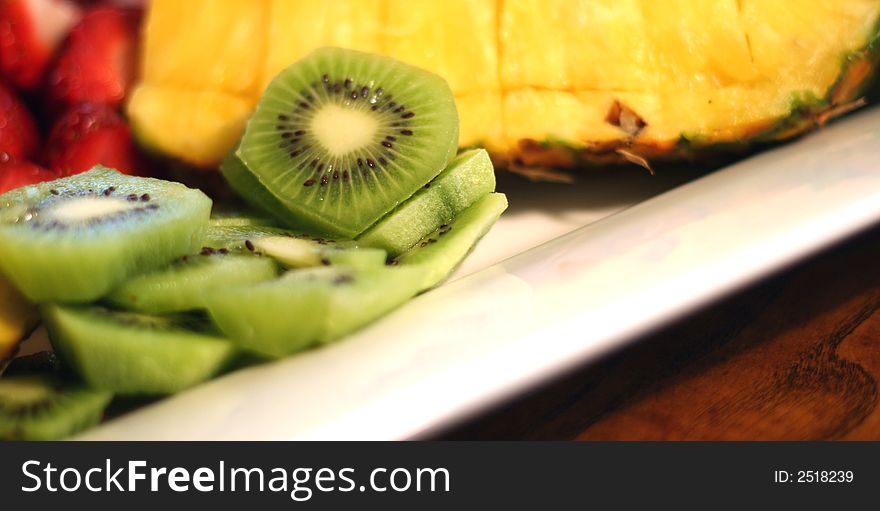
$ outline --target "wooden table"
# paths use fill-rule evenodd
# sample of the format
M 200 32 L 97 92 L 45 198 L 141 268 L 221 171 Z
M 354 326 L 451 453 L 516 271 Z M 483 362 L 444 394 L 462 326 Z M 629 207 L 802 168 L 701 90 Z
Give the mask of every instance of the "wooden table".
M 877 227 L 634 343 L 631 347 L 579 370 L 440 436 L 444 439 L 659 439 L 692 440 L 715 439 L 880 439 L 880 412 L 878 386 L 880 369 L 880 227 Z

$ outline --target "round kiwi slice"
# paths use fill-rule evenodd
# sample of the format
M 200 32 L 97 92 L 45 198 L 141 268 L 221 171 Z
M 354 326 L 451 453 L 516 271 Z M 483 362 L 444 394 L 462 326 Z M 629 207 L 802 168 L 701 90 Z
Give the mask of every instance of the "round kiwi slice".
M 452 93 L 448 85 L 441 77 L 387 57 L 338 48 L 323 48 L 314 51 L 278 74 L 268 86 L 247 125 L 237 155 L 256 180 L 289 211 L 288 222 L 291 226 L 315 232 L 352 238 L 362 232 L 436 176 L 456 153 L 458 138 L 458 117 Z
M 88 302 L 99 298 L 133 274 L 162 266 L 181 256 L 199 249 L 207 225 L 212 203 L 203 193 L 178 184 L 155 179 L 127 176 L 102 166 L 88 172 L 58 180 L 19 188 L 0 197 L 0 270 L 32 301 Z
M 157 395 L 174 393 L 210 378 L 228 366 L 235 354 L 235 347 L 225 339 L 206 333 L 210 326 L 193 316 L 165 317 L 113 311 L 95 306 L 78 306 L 46 305 L 41 310 L 53 346 L 64 362 L 92 387 L 126 395 Z
M 277 264 L 272 258 L 230 254 L 224 249 L 216 250 L 206 247 L 197 255 L 185 256 L 170 266 L 157 271 L 135 277 L 117 288 L 106 297 L 105 301 L 115 306 L 129 310 L 154 314 L 161 314 L 199 310 L 204 308 L 204 296 L 220 286 L 253 283 L 274 278 L 278 272 Z
M 22 375 L 0 378 L 0 440 L 54 440 L 61 439 L 90 427 L 99 421 L 112 396 L 110 392 L 89 389 L 79 384 L 63 382 L 57 378 L 39 375 Z
M 275 280 L 248 286 L 228 287 L 211 294 L 206 300 L 211 317 L 220 329 L 243 349 L 270 357 L 281 357 L 326 342 L 332 341 L 373 321 L 415 295 L 424 273 L 420 268 L 390 268 L 381 266 L 376 268 L 320 267 L 291 271 Z
M 491 193 L 484 196 L 462 212 L 451 222 L 442 226 L 419 242 L 415 246 L 392 261 L 391 265 L 418 267 L 424 270 L 423 279 L 420 286 L 422 290 L 434 287 L 453 272 L 498 219 L 508 206 L 507 197 L 502 193 Z

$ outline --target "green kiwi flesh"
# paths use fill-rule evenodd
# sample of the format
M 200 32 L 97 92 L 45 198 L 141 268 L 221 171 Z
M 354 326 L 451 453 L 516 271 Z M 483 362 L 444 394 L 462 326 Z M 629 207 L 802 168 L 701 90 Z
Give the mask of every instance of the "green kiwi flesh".
M 428 289 L 435 286 L 451 274 L 498 219 L 508 206 L 507 197 L 501 193 L 491 193 L 480 199 L 461 213 L 449 224 L 445 224 L 392 262 L 399 266 L 409 266 L 422 268 L 424 279 L 421 284 L 421 289 Z
M 118 312 L 95 306 L 46 305 L 42 309 L 42 316 L 49 332 L 52 345 L 63 361 L 93 388 L 106 390 L 122 395 L 158 395 L 175 393 L 214 376 L 230 363 L 236 352 L 234 346 L 225 339 L 193 329 L 199 323 L 194 319 L 153 316 L 127 312 Z
M 246 284 L 269 280 L 277 276 L 279 270 L 274 260 L 270 258 L 231 254 L 206 248 L 197 255 L 185 256 L 166 268 L 150 273 L 138 276 L 126 282 L 109 294 L 105 299 L 108 304 L 128 310 L 154 314 L 161 314 L 199 310 L 204 309 L 204 296 L 220 286 Z
M 476 149 L 460 154 L 431 182 L 358 237 L 358 241 L 365 246 L 372 246 L 384 249 L 393 257 L 407 250 L 444 224 L 448 224 L 461 212 L 481 197 L 494 191 L 496 184 L 494 168 L 487 152 L 483 149 Z
M 155 179 L 127 176 L 103 167 L 96 167 L 88 172 L 54 181 L 32 185 L 10 191 L 0 198 L 0 270 L 32 301 L 88 302 L 99 298 L 135 273 L 157 268 L 199 248 L 210 216 L 211 200 L 201 192 L 178 184 Z
M 361 267 L 383 266 L 387 259 L 387 253 L 381 249 L 360 247 L 357 242 L 349 240 L 335 240 L 284 229 L 258 226 L 222 226 L 209 228 L 206 238 L 206 245 L 216 250 L 225 250 L 235 253 L 253 252 L 255 254 L 269 256 L 288 268 L 301 268 L 317 266 L 339 265 Z
M 104 410 L 112 398 L 111 392 L 89 389 L 77 383 L 64 382 L 56 378 L 43 375 L 4 376 L 0 381 L 0 440 L 55 440 L 64 438 L 93 426 L 101 419 Z
M 367 269 L 331 266 L 303 269 L 289 272 L 275 280 L 248 286 L 228 287 L 211 294 L 207 301 L 210 315 L 217 326 L 242 349 L 269 357 L 282 357 L 317 345 L 335 340 L 375 320 L 415 295 L 424 277 L 421 268 L 397 268 L 381 267 Z
M 213 214 L 209 222 L 209 227 L 220 226 L 266 226 L 273 227 L 278 225 L 273 219 L 258 213 L 231 212 L 233 213 L 227 213 Z
M 320 48 L 283 70 L 270 82 L 247 125 L 236 155 L 257 181 L 289 212 L 286 225 L 321 234 L 351 238 L 361 233 L 435 177 L 456 153 L 458 140 L 458 117 L 451 89 L 441 77 L 387 57 L 338 48 Z

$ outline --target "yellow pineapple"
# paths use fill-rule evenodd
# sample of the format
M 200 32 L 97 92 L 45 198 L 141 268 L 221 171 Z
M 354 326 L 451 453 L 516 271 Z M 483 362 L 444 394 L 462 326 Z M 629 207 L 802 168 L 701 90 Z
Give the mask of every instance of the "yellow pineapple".
M 37 312 L 35 306 L 30 303 L 0 274 L 0 374 L 8 362 L 16 352 L 19 343 L 35 326 L 37 322 Z
M 499 163 L 526 166 L 574 166 L 579 164 L 679 158 L 795 136 L 856 105 L 880 58 L 880 0 L 459 0 L 412 2 L 397 0 L 348 0 L 321 2 L 314 0 L 153 0 L 146 21 L 141 83 L 130 98 L 128 111 L 139 137 L 148 146 L 201 167 L 214 167 L 233 145 L 262 90 L 275 73 L 317 47 L 333 45 L 386 54 L 444 75 L 455 93 L 461 120 L 460 146 L 485 145 Z

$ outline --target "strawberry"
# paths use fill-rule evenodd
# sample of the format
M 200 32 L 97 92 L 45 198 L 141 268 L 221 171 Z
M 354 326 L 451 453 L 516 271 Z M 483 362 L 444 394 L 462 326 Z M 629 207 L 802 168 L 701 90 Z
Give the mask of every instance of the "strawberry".
M 98 7 L 87 11 L 80 22 L 72 30 L 66 44 L 59 55 L 57 63 L 49 73 L 47 85 L 50 102 L 55 108 L 83 102 L 119 105 L 124 98 L 127 90 L 134 77 L 136 62 L 139 11 L 112 7 Z
M 70 29 L 79 19 L 81 15 L 79 6 L 67 0 L 0 0 L 0 75 L 19 88 L 31 90 L 40 85 L 46 70 L 56 50 Z
M 136 173 L 138 166 L 138 157 L 128 124 L 109 105 L 87 104 L 75 106 L 57 119 L 50 132 L 47 144 L 47 164 L 50 170 L 66 176 L 83 172 L 98 164 L 117 169 L 121 172 L 131 174 Z
M 57 175 L 33 163 L 26 161 L 8 161 L 4 163 L 0 163 L 0 194 L 16 188 L 36 183 L 57 179 Z
M 0 82 L 0 163 L 19 158 L 29 158 L 33 156 L 40 142 L 37 126 L 31 114 L 27 108 L 16 96 L 12 90 Z

